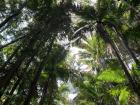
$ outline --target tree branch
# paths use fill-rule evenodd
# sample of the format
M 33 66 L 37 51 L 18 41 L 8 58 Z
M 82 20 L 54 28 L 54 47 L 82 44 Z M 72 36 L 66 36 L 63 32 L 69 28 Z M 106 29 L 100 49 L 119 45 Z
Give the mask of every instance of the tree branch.
M 4 21 L 0 23 L 0 27 L 1 29 L 4 25 L 5 27 L 5 23 L 6 24 L 11 20 L 19 15 L 24 7 L 26 3 L 25 3 L 18 9 L 20 10 L 18 10 L 13 14 L 5 19 Z
M 25 36 L 21 36 L 14 40 L 9 43 L 5 44 L 6 45 L 1 45 L 0 48 L 0 50 L 8 46 L 9 45 L 10 45 L 20 40 L 21 39 L 25 38 L 27 35 L 23 35 Z

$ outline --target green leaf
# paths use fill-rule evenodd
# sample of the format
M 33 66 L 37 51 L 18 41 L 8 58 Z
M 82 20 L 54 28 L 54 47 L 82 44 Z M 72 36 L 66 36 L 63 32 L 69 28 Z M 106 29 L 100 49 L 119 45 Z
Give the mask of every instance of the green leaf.
M 122 89 L 120 92 L 119 101 L 120 105 L 126 105 L 127 103 L 128 98 L 130 93 L 129 92 L 126 88 Z
M 120 89 L 117 88 L 116 90 L 116 88 L 114 89 L 109 90 L 109 93 L 114 96 L 116 96 L 120 94 Z
M 106 70 L 102 72 L 97 78 L 99 80 L 101 80 L 107 82 L 115 82 L 120 83 L 125 81 L 125 77 L 124 76 L 121 72 L 120 70 Z

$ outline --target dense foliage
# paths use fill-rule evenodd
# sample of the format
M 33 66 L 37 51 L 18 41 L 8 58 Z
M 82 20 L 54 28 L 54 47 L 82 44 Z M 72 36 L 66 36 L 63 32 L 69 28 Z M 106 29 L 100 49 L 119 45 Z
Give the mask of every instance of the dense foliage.
M 0 0 L 0 105 L 76 105 L 140 105 L 140 28 L 140 0 L 95 0 L 97 2 L 93 2 L 94 0 L 58 0 Z M 77 94 L 70 98 L 70 94 Z

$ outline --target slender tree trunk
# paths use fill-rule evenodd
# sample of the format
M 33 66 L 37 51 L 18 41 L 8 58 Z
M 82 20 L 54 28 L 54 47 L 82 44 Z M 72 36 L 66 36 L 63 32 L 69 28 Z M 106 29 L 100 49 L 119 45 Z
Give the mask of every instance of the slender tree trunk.
M 131 56 L 135 62 L 138 67 L 140 67 L 140 62 L 139 61 L 133 52 L 132 52 L 127 43 L 125 40 L 124 35 L 123 37 L 122 33 L 119 32 L 115 26 L 114 29 L 114 30 L 117 34 L 124 47 L 126 48 L 128 52 Z
M 33 80 L 30 85 L 29 90 L 27 97 L 26 97 L 24 102 L 23 105 L 29 105 L 31 99 L 33 94 L 32 94 L 36 85 L 38 80 L 39 80 L 39 78 L 44 66 L 44 64 L 46 64 L 48 56 L 49 56 L 52 49 L 52 44 L 53 46 L 54 39 L 52 39 L 52 42 L 51 42 L 47 52 L 47 54 L 44 58 L 42 62 L 40 64 L 38 69 L 37 67 L 37 71 Z
M 19 15 L 26 4 L 25 2 L 19 9 L 20 10 L 18 10 L 13 14 L 5 19 L 4 21 L 0 23 L 0 28 L 1 28 L 6 25 L 9 21 L 15 18 Z
M 22 78 L 18 78 L 18 79 L 14 85 L 12 89 L 8 95 L 11 96 L 12 96 L 12 95 L 16 89 L 18 85 L 19 85 Z M 9 97 L 4 101 L 3 105 L 8 105 L 10 101 L 11 98 Z
M 14 40 L 9 43 L 8 43 L 4 45 L 0 46 L 0 50 L 8 46 L 9 45 L 10 45 L 20 40 L 21 39 L 25 38 L 27 35 L 23 35 L 25 36 L 21 36 Z
M 4 77 L 1 77 L 0 80 L 1 83 L 0 88 L 4 87 L 2 88 L 5 89 L 9 84 L 11 79 L 15 74 L 16 72 L 19 68 L 22 63 L 25 59 L 25 56 L 21 57 L 20 56 L 20 60 L 19 58 L 16 63 L 13 65 L 11 67 L 8 71 L 6 70 L 5 69 L 5 73 Z
M 45 97 L 48 97 L 46 96 L 47 94 L 48 88 L 50 81 L 50 77 L 48 76 L 45 82 L 43 89 L 41 100 L 40 99 L 39 105 L 43 105 L 44 101 L 45 101 Z
M 56 89 L 56 78 L 55 74 L 52 73 L 50 77 L 50 81 L 49 90 L 48 98 L 47 105 L 54 105 L 54 98 L 56 97 L 54 97 Z
M 30 101 L 32 97 L 33 93 L 34 90 L 38 80 L 39 80 L 39 78 L 44 66 L 44 64 L 46 61 L 46 59 L 44 59 L 40 64 L 38 69 L 37 70 L 37 71 L 32 82 L 31 83 L 30 88 L 29 86 L 29 91 L 27 97 L 26 97 L 24 102 L 23 105 L 29 105 Z M 45 58 L 46 58 L 46 57 L 45 56 Z
M 25 58 L 21 58 L 20 61 L 19 59 L 15 65 L 12 65 L 12 68 L 9 72 L 5 73 L 4 77 L 1 77 L 0 80 L 1 84 L 0 85 L 0 89 L 1 91 L 2 89 L 3 93 L 0 94 L 0 98 L 2 96 L 6 88 L 7 88 L 10 82 L 10 81 L 15 74 L 15 71 L 18 70 L 18 69 L 22 62 Z
M 117 43 L 114 41 L 113 41 L 116 48 L 118 52 L 118 53 L 120 56 L 125 65 L 128 71 L 129 70 L 131 69 L 129 68 L 126 61 L 124 61 L 123 56 L 121 53 L 120 49 L 118 47 Z
M 121 32 L 119 32 L 116 25 L 110 22 L 107 22 L 107 25 L 113 29 L 114 31 L 118 36 L 118 37 L 120 40 L 122 44 L 128 52 L 135 62 L 138 67 L 140 67 L 140 62 L 139 61 L 133 52 L 129 47 L 124 37 Z
M 20 76 L 18 76 L 18 79 L 11 90 L 8 95 L 12 96 L 14 91 L 15 91 L 17 87 L 20 83 L 21 81 L 24 77 L 26 73 L 25 73 L 27 70 L 35 55 L 35 52 L 26 64 L 25 63 L 26 67 L 22 70 L 22 74 L 21 72 Z M 3 104 L 4 105 L 8 105 L 9 101 L 10 101 L 10 97 L 8 97 Z
M 123 70 L 124 70 L 126 76 L 132 89 L 138 96 L 139 98 L 140 96 L 140 92 L 138 88 L 138 84 L 137 86 L 136 81 L 134 81 L 129 72 L 127 69 L 127 68 L 124 63 L 119 54 L 118 53 L 118 52 L 113 42 L 107 32 L 106 32 L 102 23 L 97 23 L 97 30 L 102 38 L 103 38 L 104 41 L 109 43 L 113 49 L 121 65 Z
M 5 27 L 5 23 L 6 24 L 11 20 L 16 17 L 21 13 L 19 11 L 17 12 L 12 15 L 8 17 L 1 23 L 0 22 L 0 27 L 1 29 L 4 25 Z
M 0 70 L 3 70 L 4 70 L 6 66 L 17 53 L 21 46 L 18 46 L 12 54 L 8 59 L 0 68 Z M 3 71 L 0 71 L 1 72 Z
M 10 81 L 15 75 L 17 73 L 18 73 L 19 68 L 25 59 L 29 56 L 31 55 L 26 54 L 24 53 L 30 49 L 32 52 L 33 50 L 33 46 L 34 46 L 36 42 L 36 38 L 32 38 L 27 45 L 21 52 L 22 53 L 17 56 L 17 60 L 18 61 L 14 62 L 15 63 L 11 65 L 6 71 L 6 69 L 2 70 L 4 71 L 4 76 L 0 78 L 1 86 L 0 84 L 0 89 L 3 88 L 4 89 L 9 85 Z

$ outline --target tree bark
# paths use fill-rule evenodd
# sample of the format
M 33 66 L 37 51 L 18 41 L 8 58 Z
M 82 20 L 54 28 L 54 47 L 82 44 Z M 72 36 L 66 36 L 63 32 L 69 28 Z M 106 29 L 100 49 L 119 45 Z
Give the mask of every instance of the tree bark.
M 9 45 L 10 45 L 20 40 L 21 39 L 25 38 L 27 35 L 23 35 L 25 36 L 21 36 L 14 40 L 9 43 L 8 43 L 4 45 L 0 46 L 0 50 L 8 46 Z
M 18 10 L 13 14 L 5 19 L 4 21 L 0 23 L 0 28 L 1 28 L 6 25 L 9 21 L 15 18 L 20 14 L 26 3 L 22 3 L 24 4 L 18 9 L 20 10 Z
M 118 37 L 122 44 L 128 52 L 129 54 L 133 59 L 138 67 L 140 67 L 140 62 L 139 61 L 133 52 L 133 50 L 132 52 L 128 45 L 124 37 L 121 32 L 119 32 L 116 25 L 110 22 L 106 22 L 108 26 L 114 30 L 114 31 L 118 36 Z
M 0 68 L 0 70 L 3 70 L 4 70 L 6 66 L 17 53 L 21 46 L 18 46 L 8 59 Z M 0 71 L 1 74 L 2 71 Z
M 119 32 L 115 26 L 114 29 L 116 32 L 119 38 L 123 45 L 131 56 L 135 62 L 138 67 L 140 67 L 140 62 L 139 61 L 133 52 L 132 52 L 127 43 L 125 40 L 124 35 L 123 37 L 122 33 Z
M 1 88 L 5 89 L 9 84 L 11 79 L 15 74 L 16 72 L 19 68 L 22 63 L 25 59 L 25 56 L 21 56 L 23 57 L 20 57 L 20 59 L 18 59 L 16 63 L 13 65 L 11 67 L 8 71 L 6 69 L 4 75 L 4 76 L 0 78 L 0 82 L 1 82 L 0 88 Z
M 114 51 L 119 61 L 126 76 L 132 89 L 138 96 L 139 98 L 140 96 L 140 92 L 138 88 L 138 84 L 136 84 L 136 81 L 134 81 L 129 72 L 127 69 L 127 68 L 124 63 L 119 54 L 113 42 L 108 34 L 105 30 L 103 25 L 100 21 L 98 24 L 97 22 L 97 30 L 102 38 L 103 38 L 104 41 L 110 44 Z
M 44 66 L 44 64 L 46 64 L 48 56 L 49 56 L 52 49 L 53 44 L 54 40 L 53 38 L 50 44 L 46 55 L 42 61 L 37 69 L 37 71 L 35 75 L 33 80 L 30 85 L 29 90 L 27 97 L 26 97 L 24 102 L 23 105 L 29 105 L 31 99 L 33 94 L 32 94 L 36 85 L 38 80 L 39 80 L 39 78 Z
M 48 76 L 45 82 L 43 89 L 41 100 L 40 99 L 39 105 L 43 105 L 43 104 L 45 100 L 45 98 L 47 94 L 48 88 L 50 81 L 50 77 Z
M 49 89 L 48 98 L 47 105 L 54 105 L 54 97 L 56 89 L 56 75 L 52 73 L 50 77 L 50 82 Z
M 36 38 L 31 38 L 33 39 L 29 40 L 29 42 L 25 48 L 20 52 L 22 53 L 17 56 L 17 60 L 13 63 L 15 64 L 13 64 L 7 69 L 1 70 L 5 72 L 3 72 L 4 74 L 4 76 L 2 77 L 0 77 L 0 83 L 1 81 L 0 89 L 3 88 L 4 89 L 9 85 L 10 81 L 12 78 L 13 77 L 14 77 L 16 73 L 18 73 L 19 68 L 20 66 L 27 57 L 31 55 L 26 54 L 24 53 L 30 49 L 31 51 L 29 52 L 33 51 L 33 46 L 34 46 L 36 42 Z
M 21 74 L 20 75 L 19 77 L 18 75 L 18 79 L 11 90 L 8 95 L 12 96 L 17 87 L 20 83 L 21 81 L 24 77 L 26 73 L 25 73 L 27 70 L 35 55 L 34 53 L 32 56 L 26 64 L 26 67 L 23 69 Z M 4 105 L 8 105 L 10 100 L 10 97 L 8 97 L 3 104 Z

